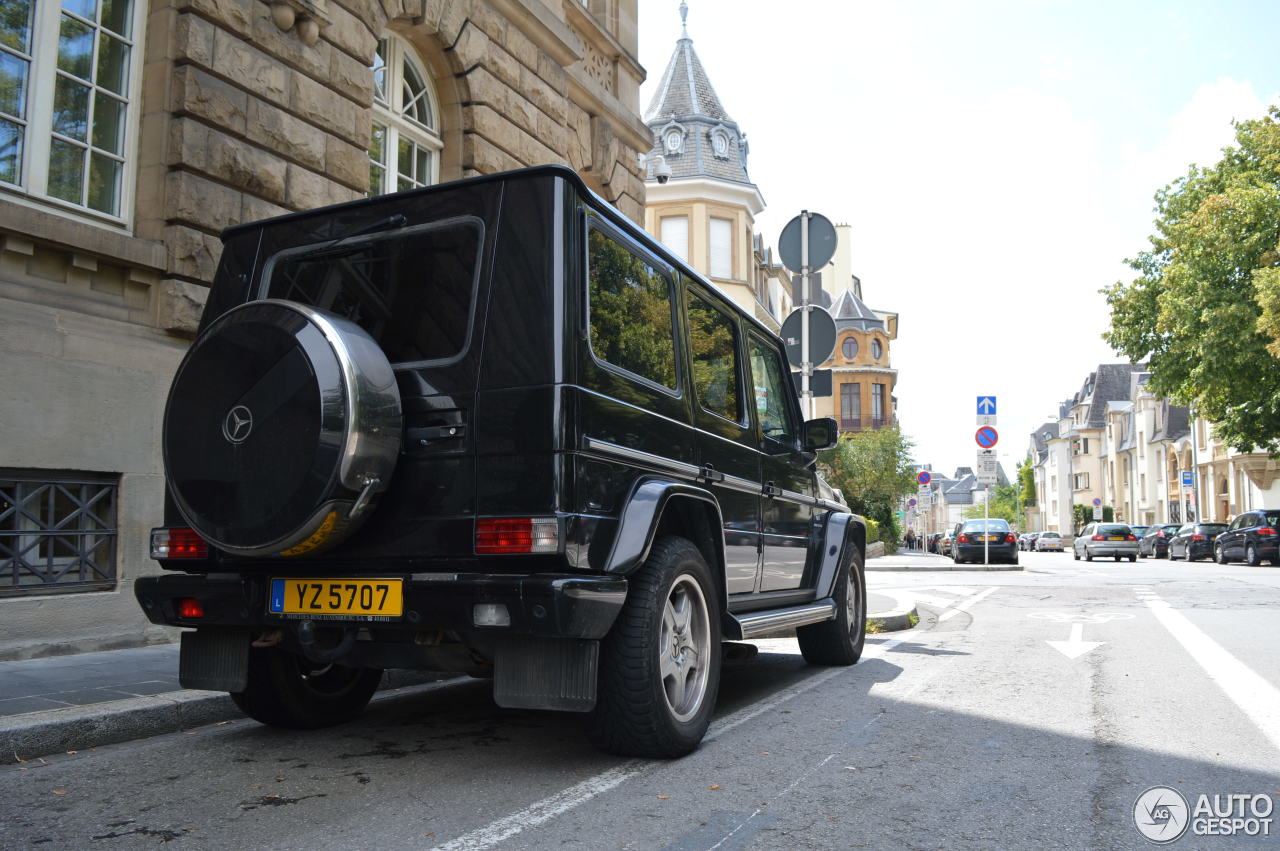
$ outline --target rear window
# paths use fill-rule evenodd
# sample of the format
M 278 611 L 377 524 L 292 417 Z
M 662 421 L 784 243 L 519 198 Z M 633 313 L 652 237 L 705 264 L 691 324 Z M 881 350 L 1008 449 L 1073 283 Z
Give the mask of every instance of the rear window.
M 1214 534 L 1223 532 L 1228 528 L 1226 524 L 1202 524 L 1196 527 L 1196 530 L 1205 533 L 1210 533 Z
M 1121 534 L 1126 535 L 1131 534 L 1131 530 L 1129 526 L 1125 525 L 1109 524 L 1102 524 L 1097 529 L 1097 534 L 1108 535 L 1117 535 Z
M 1041 533 L 1039 537 L 1044 538 L 1059 538 L 1062 536 L 1058 533 L 1054 532 L 1044 532 L 1046 533 Z
M 980 531 L 1007 532 L 1011 529 L 1008 522 L 1002 519 L 991 519 L 989 520 L 971 520 L 966 522 L 961 531 Z
M 1274 527 L 1280 524 L 1280 512 L 1267 512 L 1263 514 L 1266 524 Z
M 354 238 L 342 238 L 280 252 L 268 263 L 266 297 L 291 300 L 326 310 L 355 322 L 373 337 L 393 364 L 453 361 L 462 355 L 470 339 L 483 237 L 482 225 L 479 219 L 465 218 Z

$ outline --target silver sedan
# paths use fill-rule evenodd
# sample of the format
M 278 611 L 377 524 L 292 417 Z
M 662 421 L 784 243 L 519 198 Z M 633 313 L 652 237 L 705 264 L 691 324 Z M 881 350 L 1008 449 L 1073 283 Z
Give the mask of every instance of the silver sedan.
M 1114 557 L 1117 561 L 1126 557 L 1132 562 L 1136 562 L 1138 555 L 1138 538 L 1127 524 L 1094 522 L 1088 525 L 1073 541 L 1073 557 L 1078 561 L 1082 556 L 1088 561 L 1093 561 L 1095 557 Z

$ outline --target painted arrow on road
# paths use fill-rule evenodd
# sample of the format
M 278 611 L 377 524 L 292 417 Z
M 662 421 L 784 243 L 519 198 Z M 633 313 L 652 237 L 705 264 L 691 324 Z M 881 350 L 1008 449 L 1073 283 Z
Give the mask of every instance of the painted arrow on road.
M 1077 623 L 1072 625 L 1070 638 L 1066 641 L 1046 641 L 1050 646 L 1062 653 L 1069 659 L 1076 659 L 1101 646 L 1105 642 L 1089 642 L 1083 641 L 1083 624 Z

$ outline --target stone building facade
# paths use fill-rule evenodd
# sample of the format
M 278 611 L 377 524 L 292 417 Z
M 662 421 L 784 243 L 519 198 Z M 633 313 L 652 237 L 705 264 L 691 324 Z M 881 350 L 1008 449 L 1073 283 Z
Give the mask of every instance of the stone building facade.
M 650 148 L 651 135 L 639 117 L 638 90 L 645 73 L 637 61 L 637 0 L 71 0 L 6 0 L 0 27 L 0 494 L 0 660 L 130 645 L 168 638 L 148 630 L 132 598 L 132 579 L 155 569 L 148 557 L 148 529 L 161 520 L 164 489 L 159 451 L 160 424 L 169 380 L 190 339 L 220 254 L 219 231 L 237 223 L 404 188 L 542 163 L 565 163 L 636 222 L 643 218 L 644 186 L 637 155 Z

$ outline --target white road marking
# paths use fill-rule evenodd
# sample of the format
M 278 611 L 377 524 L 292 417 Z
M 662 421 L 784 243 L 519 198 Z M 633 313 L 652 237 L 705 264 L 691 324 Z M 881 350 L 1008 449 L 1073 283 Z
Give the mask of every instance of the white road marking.
M 939 617 L 939 622 L 944 622 L 959 613 L 966 611 L 972 606 L 996 591 L 999 587 L 990 587 L 985 590 L 975 595 L 968 597 L 957 603 L 951 608 L 943 612 Z
M 480 851 L 494 846 L 530 828 L 536 827 L 596 797 L 649 770 L 669 764 L 665 761 L 633 759 L 598 774 L 539 801 L 523 809 L 436 847 L 433 851 Z M 704 746 L 723 734 L 840 675 L 856 668 L 834 668 L 808 679 L 800 684 L 777 693 L 766 702 L 745 708 L 713 723 L 703 741 Z M 881 644 L 866 646 L 862 658 L 879 658 L 905 640 L 905 636 L 891 639 Z
M 1101 646 L 1104 642 L 1083 642 L 1083 623 L 1072 623 L 1070 638 L 1066 641 L 1046 641 L 1051 647 L 1062 653 L 1069 659 L 1073 660 Z
M 1166 601 L 1158 599 L 1147 599 L 1146 603 L 1158 621 L 1164 626 L 1222 690 L 1249 718 L 1280 752 L 1280 690 L 1237 659 Z

